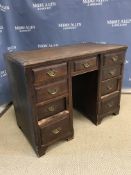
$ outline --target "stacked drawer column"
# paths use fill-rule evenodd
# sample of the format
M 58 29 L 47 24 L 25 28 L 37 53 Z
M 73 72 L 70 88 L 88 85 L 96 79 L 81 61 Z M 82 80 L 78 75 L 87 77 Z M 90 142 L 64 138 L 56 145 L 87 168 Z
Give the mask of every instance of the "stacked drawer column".
M 102 119 L 106 116 L 110 114 L 117 114 L 119 113 L 120 105 L 120 101 L 121 87 L 123 71 L 123 67 L 125 56 L 125 50 L 118 50 L 113 52 L 104 54 L 101 55 L 101 63 L 100 84 L 99 99 L 98 111 L 98 115 L 97 124 L 100 124 Z
M 69 106 L 69 83 L 68 70 L 68 66 L 66 62 L 62 62 L 64 63 L 53 64 L 55 65 L 44 66 L 33 68 L 32 71 L 34 79 L 33 82 L 34 100 L 37 118 L 38 126 L 38 130 L 40 135 L 39 146 L 39 155 L 43 155 L 45 151 L 48 146 L 53 143 L 59 140 L 63 139 L 67 139 L 67 140 L 73 137 L 73 126 L 71 117 L 72 117 L 71 113 Z

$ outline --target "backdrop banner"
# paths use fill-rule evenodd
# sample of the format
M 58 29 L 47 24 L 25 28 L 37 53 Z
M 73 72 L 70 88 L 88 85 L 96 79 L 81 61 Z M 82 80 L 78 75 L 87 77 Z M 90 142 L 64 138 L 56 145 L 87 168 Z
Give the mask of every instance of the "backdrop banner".
M 64 0 L 66 1 L 58 0 L 0 0 L 0 105 L 8 103 L 11 101 L 11 94 L 5 65 L 3 55 L 3 53 L 8 52 L 24 50 L 38 49 L 46 47 L 56 47 L 60 45 L 65 45 L 75 43 L 95 42 L 104 44 L 109 43 L 125 44 L 129 46 L 128 51 L 126 55 L 124 75 L 123 86 L 123 91 L 127 92 L 127 91 L 131 92 L 131 56 L 130 58 L 131 52 L 131 0 Z

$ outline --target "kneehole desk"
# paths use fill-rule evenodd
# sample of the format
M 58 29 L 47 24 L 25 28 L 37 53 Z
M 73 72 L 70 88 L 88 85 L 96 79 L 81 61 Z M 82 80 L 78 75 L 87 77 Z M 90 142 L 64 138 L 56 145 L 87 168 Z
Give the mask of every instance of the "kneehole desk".
M 127 46 L 121 45 L 106 45 L 100 44 L 89 43 L 85 44 L 80 44 L 64 46 L 53 48 L 49 48 L 37 50 L 18 52 L 7 53 L 5 56 L 8 74 L 12 89 L 13 100 L 16 116 L 18 126 L 19 126 L 32 145 L 38 156 L 42 156 L 45 152 L 48 146 L 59 140 L 64 139 L 68 140 L 72 139 L 74 134 L 73 127 L 73 107 L 82 113 L 92 121 L 96 125 L 100 124 L 103 118 L 111 114 L 118 114 L 120 107 L 120 97 L 124 62 Z

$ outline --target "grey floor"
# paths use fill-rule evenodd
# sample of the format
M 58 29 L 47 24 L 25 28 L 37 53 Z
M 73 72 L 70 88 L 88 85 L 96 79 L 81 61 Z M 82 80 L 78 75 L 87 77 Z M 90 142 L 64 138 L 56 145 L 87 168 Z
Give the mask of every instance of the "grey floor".
M 46 154 L 40 158 L 37 157 L 32 148 L 24 136 L 19 129 L 16 124 L 14 110 L 13 106 L 8 110 L 2 118 L 0 118 L 0 175 L 62 175 L 131 175 L 131 95 L 122 95 L 120 115 L 116 116 L 110 116 L 102 121 L 101 125 L 97 126 L 93 124 L 86 118 L 79 113 L 74 110 L 74 125 L 75 135 L 74 139 L 68 142 L 62 141 L 52 146 L 48 149 Z

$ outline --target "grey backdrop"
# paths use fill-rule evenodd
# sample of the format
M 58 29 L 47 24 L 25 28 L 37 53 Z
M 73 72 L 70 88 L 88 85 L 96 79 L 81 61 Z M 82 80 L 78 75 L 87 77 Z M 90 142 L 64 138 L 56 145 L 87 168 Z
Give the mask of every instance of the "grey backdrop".
M 131 64 L 131 21 L 131 0 L 64 0 L 0 0 L 0 105 L 7 103 L 11 100 L 11 96 L 10 89 L 8 83 L 8 79 L 5 66 L 3 57 L 3 53 L 7 52 L 23 50 L 29 50 L 38 48 L 49 47 L 56 47 L 62 45 L 74 43 L 87 42 L 110 43 L 114 43 L 127 44 L 129 47 L 126 58 L 125 64 L 125 68 L 123 86 L 123 91 L 131 91 L 131 72 L 130 68 Z

